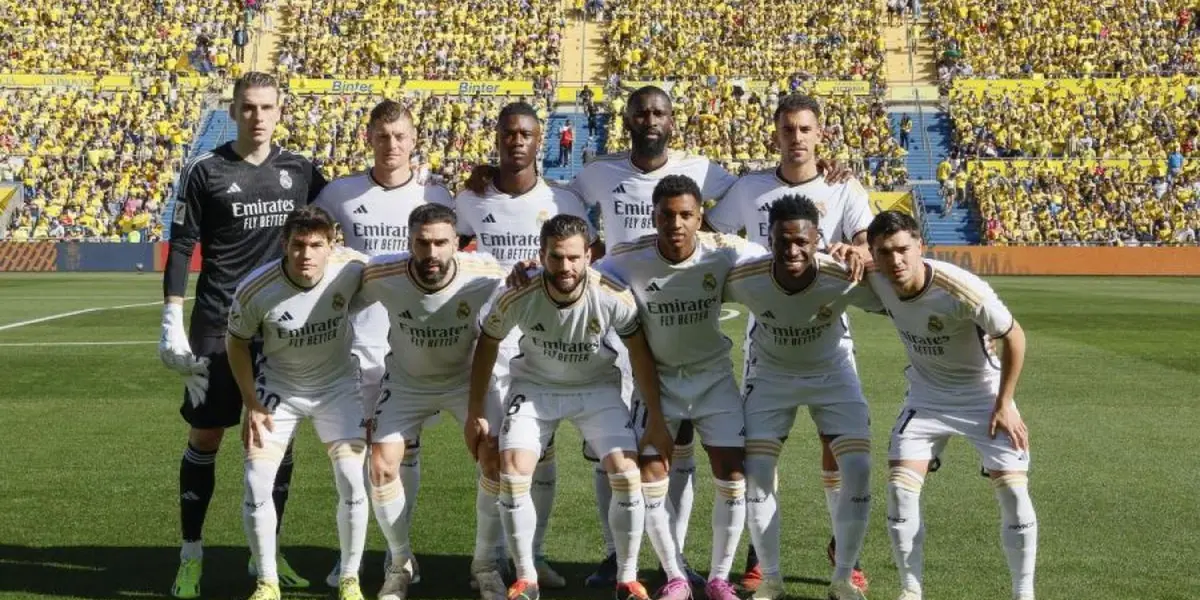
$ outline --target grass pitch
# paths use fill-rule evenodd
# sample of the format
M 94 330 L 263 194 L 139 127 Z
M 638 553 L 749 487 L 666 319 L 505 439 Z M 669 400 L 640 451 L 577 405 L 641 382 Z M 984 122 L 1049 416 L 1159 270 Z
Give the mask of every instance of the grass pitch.
M 174 578 L 178 541 L 177 472 L 187 429 L 178 415 L 182 381 L 162 367 L 155 353 L 162 282 L 156 274 L 4 274 L 0 276 L 0 599 L 165 597 Z M 1194 560 L 1200 555 L 1200 527 L 1195 506 L 1200 495 L 1200 455 L 1194 444 L 1200 425 L 1200 281 L 1186 279 L 1012 278 L 990 280 L 1028 332 L 1030 350 L 1017 399 L 1033 435 L 1031 488 L 1040 523 L 1038 590 L 1040 599 L 1190 599 L 1200 595 Z M 997 506 L 969 444 L 952 442 L 942 470 L 928 478 L 923 503 L 927 526 L 926 599 L 1007 598 L 1010 583 L 999 542 Z M 425 580 L 412 588 L 412 598 L 471 599 L 466 577 L 473 537 L 473 473 L 453 419 L 445 419 L 424 437 L 423 481 L 412 535 Z M 897 581 L 884 524 L 887 435 L 903 398 L 905 354 L 885 319 L 857 313 L 851 317 L 865 392 L 872 405 L 875 456 L 873 517 L 863 558 L 875 599 L 896 597 Z M 785 572 L 791 597 L 822 599 L 830 570 L 823 554 L 830 527 L 822 495 L 814 427 L 802 417 L 780 463 Z M 336 557 L 335 496 L 329 463 L 310 428 L 301 428 L 297 465 L 282 538 L 285 554 L 316 587 L 288 598 L 333 598 L 321 583 Z M 566 426 L 559 435 L 559 493 L 546 546 L 552 562 L 574 584 L 569 590 L 543 592 L 546 598 L 610 598 L 580 585 L 602 553 L 588 463 L 579 458 L 576 430 Z M 241 462 L 236 439 L 229 439 L 218 461 L 218 483 L 206 529 L 205 598 L 241 598 L 253 588 L 244 571 L 248 554 L 240 520 Z M 707 571 L 712 490 L 703 457 L 687 552 L 691 565 Z M 372 598 L 382 576 L 383 538 L 372 521 L 363 575 L 365 592 Z M 738 365 L 745 314 L 724 322 Z M 654 580 L 649 543 L 643 543 L 643 574 Z

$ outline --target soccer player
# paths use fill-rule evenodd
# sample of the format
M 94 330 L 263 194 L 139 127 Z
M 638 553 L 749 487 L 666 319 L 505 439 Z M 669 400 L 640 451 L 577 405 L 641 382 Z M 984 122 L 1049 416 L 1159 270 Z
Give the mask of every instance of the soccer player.
M 694 180 L 681 175 L 670 175 L 661 180 L 652 193 L 656 233 L 616 247 L 596 268 L 627 284 L 637 300 L 662 385 L 663 411 L 673 434 L 683 420 L 692 420 L 708 453 L 715 482 L 716 495 L 712 517 L 713 535 L 712 558 L 706 593 L 709 600 L 734 600 L 736 596 L 727 578 L 746 517 L 743 465 L 744 450 L 742 401 L 733 376 L 729 355 L 731 343 L 721 332 L 719 321 L 724 283 L 730 270 L 738 263 L 766 254 L 764 249 L 736 236 L 698 232 L 702 221 L 701 190 Z M 665 506 L 652 506 L 649 498 L 666 495 L 666 466 L 662 456 L 646 476 L 647 529 L 669 579 L 659 597 L 680 600 L 690 597 L 690 584 L 685 577 Z
M 828 597 L 834 600 L 865 600 L 862 592 L 851 583 L 852 570 L 863 543 L 869 519 L 870 428 L 869 412 L 855 367 L 845 314 L 846 306 L 853 304 L 877 312 L 881 310 L 873 293 L 865 286 L 860 287 L 852 272 L 828 255 L 818 252 L 820 212 L 814 202 L 805 196 L 786 193 L 768 205 L 768 243 L 772 254 L 735 266 L 725 283 L 724 301 L 744 304 L 755 317 L 747 348 L 747 374 L 743 383 L 746 430 L 747 521 L 765 578 L 753 593 L 753 600 L 777 600 L 785 596 L 780 567 L 780 517 L 776 491 L 777 461 L 801 406 L 807 407 L 821 437 L 830 444 L 845 482 L 836 512 L 835 531 L 837 557 Z M 850 252 L 851 260 L 858 261 L 858 255 Z
M 606 469 L 616 501 L 608 507 L 619 555 L 616 595 L 617 600 L 649 600 L 647 592 L 635 578 L 645 515 L 637 457 L 639 445 L 633 430 L 634 421 L 621 395 L 621 375 L 609 337 L 610 331 L 621 337 L 628 349 L 632 368 L 649 413 L 645 443 L 651 442 L 665 453 L 671 444 L 659 403 L 658 380 L 632 295 L 625 287 L 590 268 L 590 229 L 585 219 L 565 214 L 548 219 L 540 232 L 541 258 L 546 270 L 527 285 L 503 289 L 489 306 L 472 362 L 468 421 L 464 433 L 469 451 L 477 455 L 491 432 L 484 408 L 492 370 L 502 340 L 519 327 L 521 353 L 511 360 L 512 382 L 499 438 L 501 457 L 501 514 L 517 569 L 517 581 L 508 589 L 508 600 L 539 600 L 539 575 L 534 564 L 532 539 L 537 514 L 529 494 L 535 463 L 562 419 L 573 422 Z
M 367 140 L 373 152 L 373 166 L 364 172 L 338 179 L 328 184 L 314 203 L 331 213 L 340 226 L 346 246 L 369 256 L 400 253 L 409 249 L 409 215 L 417 207 L 431 203 L 453 206 L 453 198 L 443 186 L 419 182 L 411 168 L 411 155 L 416 142 L 416 131 L 411 113 L 400 103 L 385 99 L 372 109 L 367 126 Z M 363 397 L 369 408 L 377 402 L 385 368 L 384 358 L 388 351 L 388 313 L 382 306 L 374 305 L 359 313 L 352 321 L 354 329 L 354 355 L 358 361 Z M 408 499 L 405 518 L 410 522 L 420 483 L 420 438 L 405 438 L 406 448 L 375 446 L 371 454 L 371 472 L 385 473 L 389 482 L 398 478 Z M 341 576 L 335 569 L 326 580 L 329 585 L 335 586 Z M 413 563 L 413 583 L 420 581 L 415 559 L 409 556 Z
M 280 115 L 282 97 L 274 77 L 252 71 L 236 81 L 230 113 L 237 126 L 237 139 L 195 158 L 182 171 L 171 227 L 170 246 L 164 273 L 164 305 L 159 353 L 165 365 L 188 378 L 180 413 L 190 426 L 187 449 L 181 462 L 179 478 L 182 533 L 181 563 L 171 593 L 178 598 L 197 598 L 200 594 L 203 526 L 215 484 L 215 460 L 226 428 L 238 425 L 241 414 L 241 396 L 228 366 L 225 348 L 227 313 L 236 285 L 255 268 L 281 257 L 280 227 L 292 209 L 308 204 L 321 190 L 326 182 L 311 162 L 301 156 L 270 143 Z M 203 258 L 189 332 L 183 326 L 183 305 L 190 261 L 196 242 L 203 246 Z M 273 503 L 281 523 L 292 473 L 291 449 L 284 454 L 274 487 Z M 301 588 L 309 586 L 280 555 L 279 576 L 282 587 Z
M 560 213 L 586 218 L 587 212 L 581 199 L 569 189 L 550 185 L 537 175 L 536 159 L 542 138 L 542 128 L 533 107 L 523 101 L 505 105 L 497 120 L 496 145 L 499 156 L 499 167 L 492 182 L 482 194 L 469 190 L 462 191 L 455 200 L 459 233 L 465 237 L 475 237 L 478 252 L 488 253 L 506 269 L 518 262 L 537 258 L 541 244 L 539 240 L 543 224 Z M 544 556 L 544 535 L 553 505 L 557 475 L 554 445 L 551 441 L 533 474 L 532 495 L 539 521 L 533 547 L 540 581 L 546 588 L 564 588 L 566 580 L 551 568 Z M 497 382 L 504 397 L 509 379 L 509 361 L 520 352 L 517 342 L 521 333 L 515 329 L 502 345 L 496 365 Z
M 419 439 L 423 423 L 443 410 L 452 413 L 462 424 L 466 424 L 469 363 L 479 330 L 476 322 L 483 306 L 499 288 L 505 273 L 487 254 L 457 252 L 456 213 L 445 205 L 432 203 L 413 209 L 405 223 L 409 232 L 407 252 L 377 256 L 371 260 L 364 273 L 361 294 L 363 301 L 379 308 L 389 321 L 390 332 L 383 391 L 373 413 L 371 484 L 375 513 L 393 556 L 410 556 L 408 506 L 415 499 L 397 478 L 391 466 L 403 455 L 406 441 Z M 471 570 L 483 600 L 504 600 L 506 589 L 493 555 L 495 541 L 502 533 L 496 495 L 500 486 L 496 451 L 480 456 L 481 477 L 476 492 L 477 537 Z M 403 600 L 413 577 L 410 562 L 390 565 L 378 597 L 382 600 Z M 499 427 L 501 398 L 493 392 L 486 413 L 493 427 Z
M 936 446 L 953 436 L 965 436 L 974 446 L 993 485 L 1001 514 L 1001 539 L 1011 574 L 1013 599 L 1032 600 L 1037 543 L 1037 520 L 1028 490 L 1029 432 L 1013 400 L 1025 357 L 1026 341 L 1022 328 L 989 285 L 975 275 L 946 262 L 923 258 L 924 248 L 916 220 L 901 212 L 885 211 L 876 216 L 867 230 L 876 269 L 867 279 L 891 317 L 912 364 L 905 371 L 909 386 L 904 404 L 892 430 L 889 446 L 888 529 L 901 582 L 901 600 L 919 600 L 922 596 L 924 528 L 919 504 L 922 485 Z M 992 348 L 995 340 L 1000 350 L 998 360 Z
M 285 257 L 257 268 L 238 285 L 229 314 L 226 344 L 228 363 L 246 409 L 243 437 L 245 452 L 245 497 L 243 520 L 258 575 L 258 585 L 250 600 L 279 600 L 280 594 L 276 557 L 276 515 L 272 502 L 272 488 L 280 463 L 300 421 L 310 418 L 332 462 L 338 498 L 336 516 L 343 576 L 339 586 L 339 600 L 363 600 L 357 576 L 364 547 L 368 517 L 363 467 L 366 447 L 362 404 L 351 349 L 350 311 L 360 308 L 355 296 L 361 284 L 365 257 L 348 250 L 332 256 L 337 226 L 330 215 L 314 205 L 292 210 L 283 225 Z M 256 378 L 254 363 L 258 361 L 251 349 L 255 339 L 262 339 L 261 369 Z
M 779 164 L 774 168 L 752 172 L 742 177 L 716 206 L 706 212 L 706 220 L 715 230 L 732 234 L 744 229 L 748 240 L 767 246 L 769 234 L 768 211 L 775 200 L 786 195 L 804 195 L 814 202 L 820 215 L 818 248 L 829 251 L 837 260 L 844 260 L 851 251 L 857 253 L 861 262 L 869 262 L 870 256 L 866 244 L 866 229 L 872 217 L 867 191 L 854 177 L 835 182 L 823 175 L 818 163 L 818 152 L 822 137 L 821 110 L 816 98 L 794 93 L 781 99 L 774 113 L 775 141 L 780 153 Z M 822 477 L 828 510 L 835 530 L 838 522 L 836 511 L 841 502 L 842 479 L 837 462 L 826 439 L 822 438 Z M 751 545 L 741 585 L 752 592 L 762 580 L 762 573 Z M 852 579 L 865 592 L 869 582 L 856 564 Z M 835 535 L 830 539 L 828 554 L 831 563 L 835 562 Z M 747 327 L 747 333 L 754 330 L 753 316 Z M 847 329 L 845 344 L 853 350 Z M 744 373 L 749 370 L 749 361 L 745 360 Z M 749 333 L 744 344 L 750 344 Z

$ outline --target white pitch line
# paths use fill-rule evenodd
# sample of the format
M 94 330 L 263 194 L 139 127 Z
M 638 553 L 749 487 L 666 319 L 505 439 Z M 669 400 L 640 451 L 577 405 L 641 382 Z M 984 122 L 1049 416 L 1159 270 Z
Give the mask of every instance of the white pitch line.
M 0 325 L 0 331 L 2 331 L 69 317 L 96 312 L 108 310 L 114 310 L 161 305 L 163 301 L 159 301 L 118 305 L 105 307 L 96 307 L 56 314 L 29 320 Z
M 152 345 L 158 343 L 154 341 L 94 341 L 90 342 L 26 342 L 0 343 L 0 348 L 42 347 L 49 347 L 76 346 L 80 347 L 87 346 L 120 346 L 143 345 Z
M 727 308 L 723 308 L 719 319 L 722 321 L 729 320 L 738 317 L 741 313 L 734 309 Z

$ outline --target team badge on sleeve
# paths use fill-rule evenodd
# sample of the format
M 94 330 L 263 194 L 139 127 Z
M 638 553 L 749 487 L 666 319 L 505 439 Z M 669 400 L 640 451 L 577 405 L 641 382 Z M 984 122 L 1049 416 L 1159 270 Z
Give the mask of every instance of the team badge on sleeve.
M 711 273 L 705 273 L 702 284 L 705 290 L 710 291 L 715 290 L 717 286 L 717 282 L 715 276 Z
M 339 311 L 343 309 L 346 305 L 346 298 L 340 293 L 335 293 L 332 299 L 332 305 L 333 309 Z
M 944 326 L 940 318 L 936 315 L 930 315 L 928 322 L 928 327 L 931 332 L 936 333 L 941 332 Z
M 467 302 L 463 301 L 458 304 L 456 315 L 460 319 L 466 319 L 470 314 L 470 307 Z
M 831 317 L 833 313 L 831 309 L 828 305 L 823 305 L 818 309 L 817 316 L 821 320 L 827 320 Z
M 489 326 L 499 328 L 502 324 L 502 319 L 497 313 L 493 313 L 488 316 L 486 324 Z
M 601 328 L 598 319 L 593 317 L 589 321 L 587 326 L 587 330 L 593 335 L 597 335 L 601 332 Z
M 286 190 L 291 189 L 292 185 L 292 180 L 287 170 L 281 169 L 279 183 L 282 188 Z
M 538 214 L 536 220 L 537 225 L 540 227 L 550 218 L 549 212 L 545 210 L 541 210 Z

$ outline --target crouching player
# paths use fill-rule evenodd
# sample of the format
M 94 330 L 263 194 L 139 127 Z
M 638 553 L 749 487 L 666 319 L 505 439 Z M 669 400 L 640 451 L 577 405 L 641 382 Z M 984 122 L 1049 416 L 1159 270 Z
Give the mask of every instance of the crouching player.
M 337 522 L 341 556 L 340 600 L 362 600 L 357 576 L 365 542 L 368 510 L 363 471 L 366 442 L 362 426 L 363 412 L 351 350 L 350 310 L 360 286 L 364 261 L 362 256 L 349 250 L 333 253 L 335 225 L 328 212 L 309 205 L 291 212 L 283 225 L 284 258 L 255 269 L 237 288 L 230 311 L 226 343 L 230 366 L 246 409 L 243 430 L 245 453 L 245 498 L 243 520 L 259 579 L 251 600 L 276 600 L 280 598 L 276 557 L 276 516 L 271 495 L 273 482 L 286 448 L 301 420 L 311 419 L 332 461 L 338 495 Z M 260 377 L 256 382 L 250 351 L 251 340 L 261 336 L 263 347 Z
M 618 557 L 617 600 L 649 600 L 646 590 L 635 578 L 645 515 L 637 457 L 639 449 L 632 417 L 621 396 L 621 377 L 610 335 L 620 336 L 628 349 L 634 377 L 648 410 L 645 439 L 663 455 L 669 457 L 672 443 L 660 408 L 656 366 L 641 328 L 635 299 L 627 289 L 590 268 L 589 227 L 580 217 L 562 214 L 547 220 L 540 233 L 541 261 L 546 270 L 527 285 L 501 290 L 486 313 L 472 363 L 468 420 L 464 433 L 469 450 L 477 456 L 490 431 L 484 405 L 500 343 L 516 327 L 524 333 L 519 342 L 521 353 L 511 360 L 512 385 L 506 400 L 506 414 L 499 436 L 501 456 L 500 514 L 517 569 L 517 580 L 509 589 L 508 600 L 539 600 L 538 575 L 534 562 L 533 539 L 537 518 L 530 494 L 533 471 L 542 452 L 562 419 L 574 423 L 596 456 L 601 457 L 614 495 L 608 508 Z

